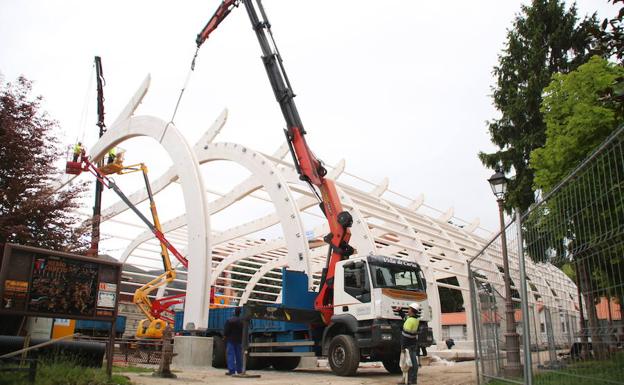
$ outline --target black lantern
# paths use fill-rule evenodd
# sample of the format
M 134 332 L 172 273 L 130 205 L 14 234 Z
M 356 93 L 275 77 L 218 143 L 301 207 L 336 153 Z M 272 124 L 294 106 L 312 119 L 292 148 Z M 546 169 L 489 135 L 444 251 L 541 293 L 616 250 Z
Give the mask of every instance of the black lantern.
M 502 200 L 505 196 L 507 189 L 507 179 L 503 173 L 499 168 L 488 180 L 494 194 L 498 200 Z

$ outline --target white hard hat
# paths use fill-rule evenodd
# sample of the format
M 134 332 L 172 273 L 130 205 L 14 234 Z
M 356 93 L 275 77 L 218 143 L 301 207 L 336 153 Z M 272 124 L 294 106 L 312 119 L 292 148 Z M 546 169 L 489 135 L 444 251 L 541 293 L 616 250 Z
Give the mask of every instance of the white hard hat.
M 420 304 L 415 302 L 413 303 L 412 303 L 408 306 L 411 308 L 415 311 L 418 312 L 422 311 L 422 308 Z

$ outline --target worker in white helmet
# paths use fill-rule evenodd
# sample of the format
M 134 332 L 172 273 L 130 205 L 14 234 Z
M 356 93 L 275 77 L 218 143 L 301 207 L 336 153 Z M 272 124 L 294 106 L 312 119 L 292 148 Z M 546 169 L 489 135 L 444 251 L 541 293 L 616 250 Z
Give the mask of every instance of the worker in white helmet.
M 404 322 L 402 330 L 401 345 L 401 349 L 408 349 L 412 365 L 408 372 L 407 382 L 400 382 L 399 384 L 417 384 L 418 360 L 418 354 L 419 350 L 418 339 L 418 332 L 422 310 L 421 304 L 416 303 L 412 303 L 409 305 L 407 317 Z

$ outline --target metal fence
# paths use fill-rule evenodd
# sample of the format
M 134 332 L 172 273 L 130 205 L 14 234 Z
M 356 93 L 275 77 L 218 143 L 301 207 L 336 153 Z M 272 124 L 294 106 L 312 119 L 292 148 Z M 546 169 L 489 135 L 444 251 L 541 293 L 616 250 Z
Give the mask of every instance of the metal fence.
M 549 194 L 521 216 L 516 213 L 510 225 L 468 263 L 472 304 L 472 322 L 474 326 L 476 366 L 478 383 L 559 384 L 624 384 L 624 325 L 622 317 L 624 293 L 624 129 L 621 127 Z M 504 278 L 504 244 L 506 244 L 510 276 L 510 291 L 506 294 Z
M 163 355 L 163 339 L 147 339 L 125 338 L 116 338 L 114 342 L 113 357 L 113 365 L 117 366 L 128 367 L 135 366 L 156 369 L 161 363 Z M 97 341 L 106 344 L 106 349 L 109 349 L 109 339 L 106 337 L 97 337 L 81 336 L 75 341 Z

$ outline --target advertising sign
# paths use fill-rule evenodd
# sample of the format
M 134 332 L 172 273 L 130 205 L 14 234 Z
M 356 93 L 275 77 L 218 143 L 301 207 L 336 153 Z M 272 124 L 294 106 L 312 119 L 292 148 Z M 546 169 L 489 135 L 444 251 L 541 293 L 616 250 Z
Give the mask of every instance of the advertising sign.
M 121 264 L 77 255 L 12 244 L 6 244 L 0 274 L 0 313 L 8 313 L 60 318 L 112 320 L 116 312 Z

